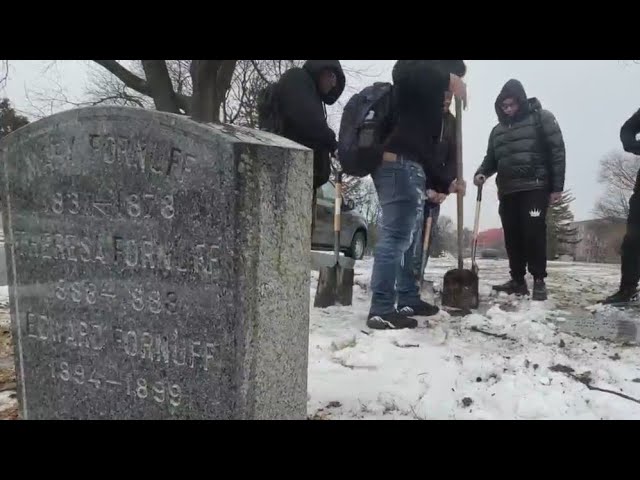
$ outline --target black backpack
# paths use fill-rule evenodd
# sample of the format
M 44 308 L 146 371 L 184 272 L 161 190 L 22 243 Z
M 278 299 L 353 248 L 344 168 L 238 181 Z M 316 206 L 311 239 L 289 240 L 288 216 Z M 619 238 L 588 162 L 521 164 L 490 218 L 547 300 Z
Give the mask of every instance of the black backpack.
M 282 130 L 282 122 L 279 114 L 277 98 L 278 90 L 278 82 L 274 83 L 270 83 L 258 92 L 257 102 L 258 124 L 259 129 L 277 134 L 281 134 Z
M 392 83 L 376 82 L 351 97 L 345 106 L 342 116 L 339 134 L 338 151 L 338 159 L 345 174 L 356 177 L 364 177 L 374 172 L 382 160 L 383 143 L 390 131 L 392 120 Z

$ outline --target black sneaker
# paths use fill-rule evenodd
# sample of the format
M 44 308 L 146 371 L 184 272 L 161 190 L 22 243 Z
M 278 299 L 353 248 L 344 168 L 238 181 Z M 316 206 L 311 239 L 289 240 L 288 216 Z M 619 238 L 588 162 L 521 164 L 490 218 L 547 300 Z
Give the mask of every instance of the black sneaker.
M 501 285 L 495 285 L 491 288 L 495 291 L 499 292 L 503 292 L 509 295 L 515 294 L 516 295 L 529 295 L 529 291 L 525 279 L 519 280 L 513 279 Z
M 419 305 L 409 306 L 405 305 L 405 306 L 398 305 L 398 312 L 404 315 L 408 316 L 412 315 L 419 316 L 424 316 L 426 317 L 436 315 L 440 311 L 438 307 L 423 301 L 420 301 Z
M 372 329 L 382 330 L 389 329 L 412 329 L 416 328 L 418 324 L 417 320 L 397 312 L 393 312 L 385 315 L 369 315 L 367 322 L 367 326 Z
M 629 286 L 621 286 L 621 288 L 614 294 L 608 297 L 600 303 L 605 304 L 609 304 L 626 303 L 634 301 L 638 299 L 638 293 L 637 287 Z
M 534 282 L 532 298 L 535 301 L 547 301 L 547 292 L 546 285 L 544 279 L 535 279 Z

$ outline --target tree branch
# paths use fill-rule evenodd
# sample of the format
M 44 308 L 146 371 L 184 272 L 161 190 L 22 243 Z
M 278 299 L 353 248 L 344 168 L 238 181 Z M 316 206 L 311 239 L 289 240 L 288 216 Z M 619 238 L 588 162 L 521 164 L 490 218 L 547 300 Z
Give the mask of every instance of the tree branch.
M 147 80 L 147 84 L 150 90 L 156 109 L 161 111 L 179 114 L 180 110 L 169 74 L 165 60 L 141 60 L 142 64 Z
M 0 64 L 0 88 L 3 88 L 7 83 L 9 75 L 9 65 L 8 60 L 2 60 Z
M 225 93 L 230 87 L 237 60 L 222 60 L 217 71 L 215 82 L 216 90 L 216 100 L 218 111 L 224 99 Z
M 271 83 L 265 76 L 262 72 L 258 65 L 256 60 L 251 60 L 251 62 L 255 70 L 263 81 L 268 84 Z
M 151 89 L 146 81 L 131 72 L 114 60 L 92 60 L 110 72 L 118 78 L 128 87 L 146 96 L 151 96 Z

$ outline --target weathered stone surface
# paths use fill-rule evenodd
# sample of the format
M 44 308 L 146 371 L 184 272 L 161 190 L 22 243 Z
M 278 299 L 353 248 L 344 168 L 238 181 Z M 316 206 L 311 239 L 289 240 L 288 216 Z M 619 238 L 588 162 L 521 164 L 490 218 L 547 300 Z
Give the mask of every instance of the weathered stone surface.
M 198 124 L 184 117 L 152 111 L 115 107 L 93 107 L 65 112 L 28 125 L 0 142 L 0 176 L 19 399 L 22 416 L 28 419 L 58 418 L 177 419 L 306 418 L 306 390 L 309 301 L 309 244 L 312 168 L 311 151 L 268 133 L 226 126 Z

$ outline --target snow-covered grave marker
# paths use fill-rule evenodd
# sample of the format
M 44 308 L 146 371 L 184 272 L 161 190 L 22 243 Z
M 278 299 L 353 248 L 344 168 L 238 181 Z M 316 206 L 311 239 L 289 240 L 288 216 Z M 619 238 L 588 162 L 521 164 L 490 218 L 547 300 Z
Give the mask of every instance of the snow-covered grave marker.
M 21 418 L 28 419 L 179 419 L 306 418 L 307 386 L 312 158 L 309 149 L 272 135 L 241 128 L 197 123 L 186 117 L 146 110 L 116 107 L 91 107 L 64 112 L 30 124 L 5 138 L 0 144 L 0 175 L 11 313 Z

